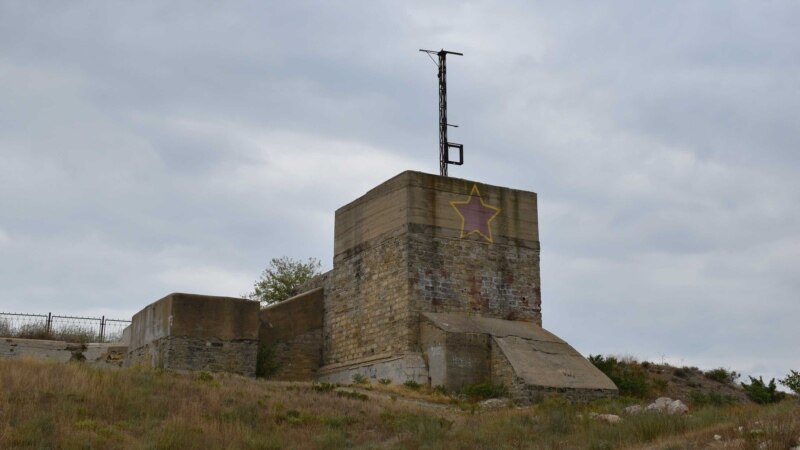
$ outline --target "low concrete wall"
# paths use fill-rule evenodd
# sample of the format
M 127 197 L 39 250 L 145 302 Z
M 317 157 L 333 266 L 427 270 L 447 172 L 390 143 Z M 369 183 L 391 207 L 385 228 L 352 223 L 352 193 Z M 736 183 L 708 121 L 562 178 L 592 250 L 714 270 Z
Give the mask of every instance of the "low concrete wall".
M 324 288 L 317 288 L 266 308 L 260 311 L 259 344 L 259 351 L 273 359 L 269 362 L 277 369 L 269 378 L 283 380 L 313 380 L 322 361 L 322 335 L 324 299 Z
M 210 296 L 179 293 L 173 293 L 147 306 L 133 317 L 130 333 L 130 345 L 125 364 L 181 370 L 202 370 L 237 373 L 248 376 L 255 376 L 256 356 L 259 324 L 258 313 L 259 303 L 239 298 Z
M 70 361 L 83 362 L 92 366 L 117 368 L 122 367 L 127 347 L 117 343 L 91 343 L 83 344 L 60 341 L 10 338 L 0 338 L 0 358 L 14 358 L 27 357 L 44 359 L 61 362 L 66 362 Z

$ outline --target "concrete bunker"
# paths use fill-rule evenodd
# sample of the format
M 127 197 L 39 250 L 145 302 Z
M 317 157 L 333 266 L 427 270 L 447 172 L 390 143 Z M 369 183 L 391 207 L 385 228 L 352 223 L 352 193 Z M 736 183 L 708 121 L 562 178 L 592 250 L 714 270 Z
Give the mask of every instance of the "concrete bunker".
M 255 302 L 239 298 L 173 293 L 147 306 L 133 317 L 130 327 L 130 340 L 125 366 L 141 365 L 149 367 L 182 370 L 203 370 L 235 373 L 248 376 L 255 376 L 259 324 L 258 319 L 259 304 Z
M 259 353 L 270 355 L 274 378 L 284 380 L 310 380 L 349 383 L 357 373 L 369 379 L 387 379 L 399 384 L 410 381 L 457 390 L 471 384 L 491 382 L 506 385 L 514 397 L 522 402 L 555 392 L 580 400 L 618 392 L 613 383 L 567 343 L 542 328 L 539 258 L 538 205 L 536 193 L 409 171 L 399 174 L 336 211 L 333 270 L 313 281 L 301 295 L 260 310 L 258 303 L 243 299 L 174 293 L 137 312 L 127 333 L 131 341 L 126 363 L 186 370 L 228 371 L 254 377 Z

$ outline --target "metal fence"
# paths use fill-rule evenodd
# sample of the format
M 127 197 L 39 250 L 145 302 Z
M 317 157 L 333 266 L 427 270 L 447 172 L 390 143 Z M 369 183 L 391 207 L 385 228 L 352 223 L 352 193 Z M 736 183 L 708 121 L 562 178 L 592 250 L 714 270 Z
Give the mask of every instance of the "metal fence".
M 104 316 L 97 318 L 55 315 L 51 313 L 45 314 L 29 314 L 0 312 L 0 337 L 14 337 L 21 338 L 61 340 L 71 342 L 117 342 L 121 340 L 123 330 L 130 324 L 129 320 L 110 319 Z

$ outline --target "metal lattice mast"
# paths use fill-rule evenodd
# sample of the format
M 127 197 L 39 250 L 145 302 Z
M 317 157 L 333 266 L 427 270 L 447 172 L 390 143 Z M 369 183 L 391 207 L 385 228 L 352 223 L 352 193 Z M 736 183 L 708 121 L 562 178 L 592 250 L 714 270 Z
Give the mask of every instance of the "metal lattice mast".
M 438 67 L 439 91 L 439 126 L 440 174 L 443 176 L 448 176 L 448 164 L 463 165 L 463 144 L 452 143 L 448 141 L 448 126 L 457 127 L 459 126 L 448 124 L 447 119 L 447 95 L 446 72 L 446 55 L 451 54 L 463 56 L 462 53 L 446 51 L 445 50 L 435 51 L 420 49 L 420 51 L 430 55 L 435 54 L 438 56 L 438 63 L 434 60 Z M 455 148 L 459 150 L 459 158 L 456 162 L 449 159 L 449 148 Z

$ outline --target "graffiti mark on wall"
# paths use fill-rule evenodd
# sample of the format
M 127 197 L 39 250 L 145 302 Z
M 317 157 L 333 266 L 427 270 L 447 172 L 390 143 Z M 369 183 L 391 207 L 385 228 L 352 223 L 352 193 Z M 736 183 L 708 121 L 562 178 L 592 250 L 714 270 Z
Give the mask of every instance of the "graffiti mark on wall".
M 468 200 L 460 201 L 451 201 L 450 203 L 456 211 L 461 216 L 461 239 L 473 233 L 477 233 L 489 242 L 493 242 L 492 229 L 492 222 L 501 212 L 500 208 L 486 204 L 482 198 L 477 185 L 474 183 Z

